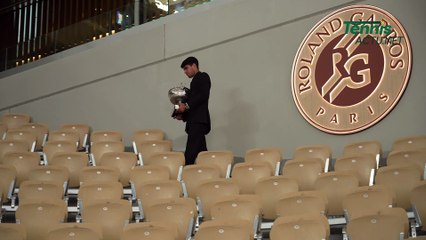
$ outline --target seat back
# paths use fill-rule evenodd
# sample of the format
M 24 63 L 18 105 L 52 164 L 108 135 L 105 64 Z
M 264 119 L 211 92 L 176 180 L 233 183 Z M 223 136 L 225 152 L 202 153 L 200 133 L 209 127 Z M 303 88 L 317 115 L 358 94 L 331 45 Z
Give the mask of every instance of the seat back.
M 62 166 L 68 169 L 69 175 L 69 187 L 74 188 L 79 187 L 80 183 L 79 175 L 81 170 L 89 165 L 89 158 L 87 153 L 83 152 L 64 152 L 60 153 L 56 153 L 54 157 L 50 159 L 49 164 L 49 165 L 54 166 Z
M 26 240 L 27 234 L 25 229 L 23 225 L 22 224 L 10 223 L 1 223 L 0 226 L 0 239 L 3 240 Z
M 131 137 L 132 142 L 137 143 L 148 141 L 157 140 L 164 140 L 165 136 L 165 134 L 163 130 L 159 129 L 142 129 L 134 131 Z
M 144 158 L 145 159 L 149 159 L 154 153 L 163 152 L 168 152 L 172 151 L 172 141 L 168 140 L 152 140 L 150 141 L 145 141 L 137 143 L 134 146 L 134 152 L 139 155 L 139 160 L 141 161 L 141 165 L 143 165 Z
M 81 185 L 87 182 L 95 182 L 93 181 L 100 182 L 105 181 L 107 182 L 114 181 L 118 182 L 120 174 L 118 169 L 114 167 L 106 166 L 89 166 L 82 168 L 79 173 L 79 179 L 80 185 Z
M 4 124 L 6 124 L 8 130 L 19 128 L 23 125 L 30 122 L 31 119 L 29 115 L 25 113 L 6 113 L 2 115 L 1 122 Z
M 285 176 L 271 176 L 260 179 L 256 184 L 255 189 L 255 194 L 258 195 L 261 200 L 263 213 L 263 219 L 274 220 L 276 217 L 276 205 L 278 201 L 285 193 L 294 192 L 298 192 L 298 184 L 296 180 L 289 178 Z
M 54 224 L 62 223 L 66 221 L 67 217 L 67 208 L 66 203 L 62 200 L 54 199 L 50 199 L 41 201 L 40 200 L 28 201 L 19 205 L 19 208 L 17 209 L 15 214 L 17 223 L 22 224 L 26 230 L 27 234 L 27 240 L 33 240 L 46 239 L 48 232 L 49 228 Z
M 124 187 L 126 187 L 130 185 L 129 180 L 130 182 L 130 173 L 132 170 L 137 164 L 137 157 L 134 153 L 130 152 L 109 152 L 103 154 L 100 160 L 100 165 L 107 166 L 116 167 L 119 171 L 120 175 L 119 179 L 123 186 Z
M 133 191 L 134 191 L 133 196 L 137 196 L 136 195 L 135 191 L 142 185 L 153 181 L 164 180 L 170 180 L 170 173 L 167 167 L 166 167 L 159 165 L 146 165 L 142 166 L 138 166 L 132 169 L 131 173 L 130 174 L 130 181 Z
M 120 239 L 123 232 L 125 226 L 129 223 L 132 218 L 132 209 L 130 201 L 121 199 L 117 200 L 111 199 L 107 201 L 97 201 L 85 206 L 81 213 L 82 221 L 89 223 L 96 223 L 100 225 L 102 229 L 103 240 L 115 240 Z
M 90 223 L 59 223 L 61 224 L 56 224 L 50 227 L 48 233 L 46 240 L 66 240 L 70 239 L 87 240 L 102 240 L 102 230 L 100 224 Z
M 181 178 L 182 171 L 185 164 L 185 158 L 183 152 L 156 152 L 158 153 L 153 153 L 149 158 L 145 158 L 143 162 L 143 165 L 159 165 L 167 167 L 169 170 L 170 175 L 170 179 L 176 179 L 180 180 Z
M 178 232 L 177 239 L 181 240 L 188 239 L 192 234 L 194 230 L 194 223 L 197 215 L 196 204 L 194 199 L 188 198 L 176 198 L 174 199 L 163 199 L 152 205 L 145 208 L 145 217 L 147 222 L 155 222 L 159 221 L 174 224 L 177 226 Z
M 199 187 L 203 180 L 207 180 L 216 179 L 220 178 L 220 169 L 216 165 L 212 164 L 204 164 L 200 165 L 196 164 L 194 165 L 187 165 L 183 168 L 182 175 L 182 180 L 185 186 L 187 193 L 190 198 L 196 199 L 196 192 L 198 187 Z
M 392 146 L 391 151 L 410 150 L 425 149 L 426 147 L 426 135 L 414 135 L 412 136 L 408 136 L 399 138 L 395 140 L 392 144 Z
M 115 200 L 122 199 L 123 195 L 123 187 L 119 182 L 115 181 L 101 181 L 99 182 L 94 181 L 90 182 L 86 182 L 81 185 L 79 189 L 78 196 L 78 205 L 81 209 L 91 204 L 94 202 L 99 201 Z
M 202 181 L 196 191 L 196 195 L 199 211 L 203 221 L 211 220 L 211 208 L 215 202 L 225 196 L 239 195 L 239 188 L 236 183 L 229 179 L 221 178 L 215 179 L 206 180 Z
M 46 141 L 49 133 L 49 129 L 47 125 L 42 123 L 26 123 L 28 124 L 24 124 L 18 129 L 20 129 L 32 132 L 37 138 L 35 150 L 41 152 Z
M 49 181 L 56 182 L 60 183 L 63 187 L 64 191 L 67 190 L 68 186 L 69 178 L 69 174 L 68 169 L 62 166 L 57 166 L 49 165 L 47 166 L 39 166 L 34 168 L 29 172 L 28 176 L 28 180 L 45 181 Z
M 314 184 L 317 179 L 322 172 L 323 174 L 322 160 L 315 158 L 307 158 L 305 159 L 301 158 L 286 161 L 281 171 L 282 175 L 293 179 L 297 181 L 299 186 L 299 190 L 303 191 L 314 190 Z
M 0 200 L 4 203 L 11 199 L 14 192 L 15 186 L 16 172 L 15 168 L 11 165 L 8 165 L 0 164 L 0 193 L 2 193 L 1 198 Z
M 66 141 L 73 142 L 76 144 L 77 148 L 79 147 L 80 137 L 80 136 L 77 132 L 70 130 L 57 130 L 49 132 L 48 141 Z
M 330 172 L 321 174 L 316 181 L 314 185 L 314 189 L 325 193 L 327 197 L 328 201 L 328 215 L 344 215 L 342 204 L 342 200 L 344 196 L 359 187 L 359 181 L 356 175 L 351 172 L 345 172 Z
M 25 130 L 19 129 L 11 129 L 13 130 L 8 130 L 6 134 L 4 139 L 10 141 L 20 141 L 25 142 L 28 146 L 29 151 L 34 152 L 36 147 L 37 139 L 37 137 L 33 132 Z
M 343 156 L 357 155 L 360 154 L 371 154 L 375 156 L 376 160 L 376 168 L 380 167 L 379 166 L 379 162 L 382 154 L 382 147 L 380 142 L 378 141 L 357 141 L 359 142 L 355 142 L 347 144 L 343 147 Z
M 3 162 L 4 157 L 7 153 L 14 152 L 29 152 L 29 147 L 27 143 L 23 141 L 13 140 L 3 140 L 1 141 L 0 142 L 0 164 L 4 163 Z
M 203 151 L 198 154 L 196 160 L 196 164 L 204 164 L 204 163 L 217 165 L 220 168 L 221 172 L 221 177 L 224 178 L 229 178 L 230 176 L 230 172 L 234 163 L 234 155 L 232 151 L 222 150 L 224 151 Z
M 75 142 L 71 141 L 47 141 L 43 148 L 43 159 L 46 165 L 47 163 L 48 165 L 49 160 L 53 158 L 57 153 L 77 152 L 77 147 Z
M 202 223 L 199 228 L 194 237 L 195 240 L 223 240 L 227 239 L 238 240 L 248 240 L 253 239 L 251 226 L 245 221 L 239 221 L 217 220 L 207 221 Z
M 401 235 L 404 238 L 408 236 L 408 218 L 405 210 L 401 208 L 385 208 L 378 211 L 375 211 L 367 215 L 366 215 L 351 219 L 347 224 L 347 233 L 351 240 L 377 239 L 378 240 L 397 240 L 401 239 Z
M 272 176 L 275 174 L 270 164 L 260 161 L 254 162 L 248 162 L 236 163 L 233 167 L 231 179 L 236 182 L 240 189 L 240 194 L 255 194 L 255 187 L 257 183 L 262 178 Z
M 426 231 L 426 182 L 422 181 L 416 185 L 415 186 L 411 191 L 410 198 L 410 202 L 412 206 L 413 211 L 417 218 L 417 222 L 419 219 L 421 223 L 421 227 L 422 231 Z
M 287 216 L 304 215 L 309 215 L 313 214 L 320 215 L 327 215 L 328 201 L 327 197 L 322 191 L 299 191 L 297 192 L 290 192 L 282 195 L 280 199 L 277 201 L 275 209 L 277 217 Z
M 176 240 L 177 234 L 177 229 L 176 225 L 172 223 L 160 222 L 142 222 L 140 223 L 136 223 L 125 226 L 123 234 L 121 240 Z
M 279 164 L 282 158 L 282 150 L 279 148 L 270 148 L 266 147 L 264 148 L 256 148 L 250 149 L 246 151 L 244 160 L 245 162 L 260 161 L 269 163 L 271 167 L 274 171 L 276 171 L 278 167 L 279 170 Z
M 426 165 L 426 148 L 424 149 L 393 151 L 389 153 L 386 160 L 388 166 L 397 165 L 415 165 L 418 167 L 421 172 L 423 172 L 422 179 L 425 179 Z
M 14 166 L 16 171 L 16 187 L 20 188 L 19 187 L 21 182 L 22 182 L 28 179 L 28 175 L 30 171 L 34 168 L 39 166 L 40 164 L 40 156 L 38 153 L 34 152 L 10 152 L 5 155 L 3 159 L 3 163 L 6 164 Z
M 391 189 L 395 192 L 396 196 L 396 206 L 408 210 L 411 208 L 410 200 L 410 196 L 411 190 L 415 187 L 417 183 L 421 181 L 421 173 L 417 167 L 413 166 L 409 166 L 393 165 L 379 168 L 376 177 L 376 185 L 383 185 Z
M 88 140 L 90 132 L 90 126 L 87 124 L 63 124 L 60 128 L 60 130 L 68 130 L 73 131 L 79 134 L 79 151 L 86 150 L 87 150 Z
M 18 195 L 19 199 L 19 203 L 22 204 L 29 201 L 36 200 L 45 200 L 54 199 L 63 200 L 64 196 L 64 188 L 63 184 L 59 182 L 49 181 L 27 180 L 23 182 L 20 187 Z
M 122 133 L 118 131 L 106 130 L 99 130 L 97 131 L 93 131 L 90 136 L 90 140 L 92 145 L 97 142 L 108 142 L 112 141 L 113 142 L 118 141 L 116 142 L 121 142 L 123 141 L 123 137 Z
M 331 157 L 332 153 L 331 148 L 329 145 L 304 145 L 306 146 L 301 146 L 295 149 L 293 154 L 293 158 L 294 160 L 302 158 L 303 159 L 308 159 L 317 158 L 322 160 L 322 167 L 323 171 L 328 172 L 329 168 L 329 164 Z
M 308 240 L 329 239 L 329 226 L 327 218 L 325 216 L 318 214 L 314 214 L 310 215 L 306 215 L 284 216 L 280 217 L 275 220 L 270 233 L 270 240 Z
M 367 153 L 359 153 L 361 154 L 344 155 L 336 159 L 334 166 L 335 171 L 354 171 L 358 177 L 360 186 L 368 186 L 373 184 L 374 180 L 375 170 L 377 165 L 375 155 Z
M 354 218 L 364 215 L 364 214 L 375 210 L 379 210 L 385 208 L 393 207 L 395 199 L 395 194 L 389 189 L 383 186 L 377 185 L 372 186 L 366 186 L 360 187 L 343 197 L 342 201 L 342 205 L 345 211 L 346 217 L 349 221 Z
M 90 150 L 90 157 L 93 165 L 102 165 L 102 157 L 105 153 L 116 152 L 125 152 L 125 147 L 123 142 L 119 141 L 99 141 L 97 142 L 92 142 Z

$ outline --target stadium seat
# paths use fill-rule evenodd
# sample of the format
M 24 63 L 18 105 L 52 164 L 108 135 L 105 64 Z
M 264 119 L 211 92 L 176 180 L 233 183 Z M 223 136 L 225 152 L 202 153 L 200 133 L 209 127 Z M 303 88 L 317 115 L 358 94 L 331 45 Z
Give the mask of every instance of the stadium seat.
M 177 240 L 177 227 L 174 223 L 156 222 L 142 222 L 140 223 L 133 223 L 126 225 L 124 229 L 123 234 L 120 240 Z
M 27 238 L 27 234 L 24 225 L 20 224 L 12 223 L 1 223 L 0 226 L 0 239 L 3 240 L 26 240 Z
M 327 215 L 328 201 L 327 197 L 324 192 L 318 191 L 299 191 L 297 192 L 291 192 L 283 194 L 276 204 L 275 209 L 277 217 L 287 216 L 306 215 L 316 214 L 317 215 Z
M 90 131 L 90 126 L 87 124 L 76 123 L 76 124 L 67 123 L 62 125 L 61 126 L 59 130 L 68 130 L 76 132 L 79 134 L 79 151 L 84 151 L 88 152 L 88 146 Z
M 97 142 L 92 142 L 90 149 L 90 153 L 89 155 L 92 165 L 96 166 L 97 165 L 102 165 L 101 161 L 102 159 L 102 155 L 106 153 L 113 152 L 125 152 L 125 147 L 123 142 L 119 141 L 101 141 Z
M 156 152 L 158 153 L 153 153 L 149 158 L 145 158 L 143 162 L 143 165 L 159 165 L 167 167 L 169 170 L 170 175 L 170 179 L 175 179 L 180 180 L 181 178 L 182 171 L 185 164 L 185 158 L 183 152 Z
M 3 163 L 5 164 L 14 166 L 17 175 L 16 176 L 16 187 L 20 188 L 19 187 L 21 182 L 22 182 L 28 179 L 28 175 L 30 171 L 31 170 L 36 167 L 40 166 L 40 156 L 38 153 L 34 152 L 10 152 L 5 155 L 3 159 Z
M 332 151 L 330 146 L 326 145 L 306 145 L 298 147 L 294 150 L 293 156 L 293 160 L 304 159 L 308 159 L 317 158 L 322 160 L 322 166 L 323 172 L 328 172 L 332 155 Z
M 309 215 L 304 215 L 284 216 L 277 218 L 271 228 L 270 235 L 270 240 L 310 240 L 329 239 L 330 231 L 329 224 L 326 217 L 322 215 L 318 214 L 313 214 Z
M 83 152 L 62 152 L 61 153 L 57 153 L 54 157 L 50 159 L 49 164 L 49 165 L 54 166 L 62 166 L 68 169 L 69 173 L 69 182 L 68 186 L 71 188 L 78 188 L 80 184 L 80 182 L 79 175 L 81 170 L 85 167 L 89 166 L 89 158 L 87 153 Z
M 422 231 L 426 231 L 426 181 L 422 181 L 417 184 L 413 188 L 410 193 L 410 202 L 412 206 L 412 209 L 415 215 L 417 224 L 418 223 L 422 223 L 418 225 L 420 226 Z
M 394 140 L 392 144 L 391 151 L 410 150 L 425 149 L 426 147 L 426 135 L 411 135 L 413 136 L 408 136 L 399 138 Z
M 49 164 L 49 159 L 53 158 L 56 154 L 60 153 L 69 152 L 75 152 L 77 151 L 77 147 L 75 142 L 67 141 L 47 141 L 43 148 L 43 160 L 45 165 Z
M 282 150 L 278 148 L 268 147 L 264 147 L 266 148 L 256 148 L 248 149 L 245 154 L 244 161 L 247 162 L 259 161 L 266 162 L 269 164 L 274 171 L 274 175 L 278 175 L 278 172 L 280 168 L 280 163 L 282 159 Z
M 23 125 L 30 122 L 31 118 L 30 115 L 29 115 L 25 113 L 4 113 L 1 118 L 1 122 L 4 124 L 6 124 L 8 130 L 19 128 Z
M 355 142 L 344 145 L 343 150 L 343 156 L 347 156 L 361 154 L 372 154 L 375 156 L 376 162 L 376 168 L 380 167 L 379 166 L 379 164 L 382 154 L 382 147 L 380 142 L 378 141 L 359 141 Z
M 200 165 L 197 164 L 193 165 L 188 165 L 184 166 L 182 173 L 182 181 L 184 184 L 188 197 L 196 199 L 196 192 L 198 187 L 199 187 L 203 180 L 207 180 L 216 179 L 220 178 L 220 169 L 216 165 L 212 164 L 204 164 Z
M 21 141 L 27 143 L 29 151 L 32 152 L 34 152 L 36 147 L 37 139 L 37 137 L 33 132 L 25 130 L 17 129 L 11 129 L 13 130 L 8 130 L 4 138 L 4 140 L 9 141 Z
M 102 230 L 100 225 L 95 223 L 74 223 L 62 223 L 53 225 L 49 227 L 47 236 L 46 240 L 63 240 L 67 239 L 90 240 L 102 240 Z
M 139 161 L 141 161 L 140 165 L 144 165 L 143 161 L 145 160 L 143 159 L 149 159 L 154 153 L 163 152 L 168 152 L 172 151 L 172 141 L 168 140 L 150 140 L 152 141 L 147 141 L 136 143 L 134 146 L 134 150 L 135 154 L 137 154 L 139 158 Z
M 29 147 L 27 143 L 23 141 L 11 140 L 12 141 L 3 140 L 1 141 L 0 142 L 0 164 L 4 163 L 3 162 L 3 159 L 6 154 L 12 152 L 29 152 Z
M 322 165 L 323 161 L 317 158 L 307 158 L 305 159 L 300 157 L 299 159 L 289 160 L 286 161 L 281 169 L 282 175 L 293 179 L 297 181 L 299 186 L 299 191 L 308 191 L 314 189 L 314 184 L 319 175 L 324 172 Z
M 336 159 L 334 166 L 334 171 L 354 171 L 358 177 L 360 186 L 368 186 L 373 185 L 374 181 L 375 172 L 377 164 L 375 155 L 367 153 L 361 153 L 357 154 L 353 153 L 355 154 L 350 154 L 344 155 Z
M 224 150 L 220 150 L 222 151 L 203 151 L 198 154 L 195 163 L 198 164 L 203 164 L 205 163 L 210 164 L 212 163 L 216 165 L 220 168 L 221 172 L 221 177 L 224 178 L 229 178 L 231 173 L 232 167 L 234 163 L 234 155 L 232 151 Z
M 253 235 L 252 228 L 246 221 L 240 220 L 242 221 L 234 220 L 211 220 L 202 223 L 199 228 L 197 232 L 195 233 L 194 240 L 230 240 L 228 239 L 237 240 L 249 240 L 253 239 Z
M 256 161 L 254 162 L 248 162 L 236 163 L 233 167 L 231 179 L 237 183 L 240 189 L 240 194 L 255 194 L 255 187 L 257 183 L 262 178 L 272 176 L 275 174 L 270 164 L 260 161 Z
M 23 124 L 19 129 L 26 130 L 32 132 L 37 138 L 36 144 L 35 151 L 41 152 L 43 149 L 43 147 L 46 142 L 48 137 L 49 131 L 48 125 L 47 125 L 43 123 L 25 123 L 27 124 Z
M 102 155 L 100 159 L 100 165 L 114 167 L 118 169 L 120 173 L 120 175 L 119 179 L 123 186 L 123 187 L 127 187 L 130 186 L 130 173 L 132 170 L 137 164 L 137 157 L 134 153 L 130 152 L 107 152 Z
M 77 132 L 70 130 L 54 130 L 56 131 L 51 131 L 49 132 L 48 141 L 59 141 L 74 142 L 78 149 L 79 145 L 79 135 Z
M 120 174 L 118 169 L 114 167 L 106 166 L 88 166 L 81 169 L 78 175 L 79 175 L 79 179 L 80 185 L 84 184 L 84 183 L 88 182 L 97 181 L 95 182 L 108 181 L 106 182 L 114 181 L 118 182 Z

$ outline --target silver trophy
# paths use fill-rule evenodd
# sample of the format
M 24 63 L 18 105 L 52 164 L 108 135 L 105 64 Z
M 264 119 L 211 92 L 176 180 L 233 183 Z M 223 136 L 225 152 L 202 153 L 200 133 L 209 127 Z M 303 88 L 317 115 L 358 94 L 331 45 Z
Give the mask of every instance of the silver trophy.
M 168 96 L 170 100 L 171 103 L 174 104 L 174 109 L 172 115 L 172 117 L 174 117 L 178 114 L 175 110 L 179 109 L 179 104 L 184 103 L 186 102 L 188 93 L 189 93 L 189 89 L 184 86 L 181 83 L 181 86 L 171 88 L 168 92 Z

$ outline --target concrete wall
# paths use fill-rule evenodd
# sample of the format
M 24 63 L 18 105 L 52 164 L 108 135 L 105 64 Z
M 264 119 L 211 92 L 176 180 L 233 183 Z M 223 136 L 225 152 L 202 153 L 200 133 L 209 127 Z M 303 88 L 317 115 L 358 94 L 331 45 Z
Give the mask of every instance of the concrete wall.
M 296 147 L 309 144 L 330 144 L 333 149 L 333 156 L 338 156 L 346 143 L 362 140 L 378 140 L 382 143 L 384 151 L 389 151 L 393 140 L 408 135 L 426 134 L 426 86 L 424 67 L 426 63 L 425 31 L 426 19 L 424 12 L 426 1 L 375 0 L 357 1 L 330 0 L 312 1 L 271 0 L 267 1 L 247 0 L 217 0 L 179 13 L 49 57 L 3 73 L 0 77 L 0 112 L 25 112 L 30 114 L 35 122 L 47 123 L 52 131 L 64 123 L 78 122 L 90 124 L 94 130 L 122 130 L 128 146 L 131 133 L 137 129 L 150 128 L 161 128 L 174 143 L 174 150 L 184 150 L 186 138 L 183 123 L 170 119 L 171 105 L 167 97 L 167 90 L 181 83 L 190 84 L 179 65 L 186 56 L 195 55 L 200 61 L 200 69 L 210 74 L 212 81 L 210 108 L 213 125 L 212 131 L 208 136 L 208 145 L 210 150 L 226 149 L 234 151 L 236 156 L 243 156 L 246 150 L 253 147 L 274 146 L 283 148 L 284 158 L 290 158 Z M 413 49 L 413 64 L 410 82 L 400 102 L 387 117 L 372 127 L 356 134 L 339 136 L 325 133 L 318 130 L 305 121 L 295 106 L 291 91 L 291 71 L 293 59 L 303 38 L 316 23 L 329 13 L 344 6 L 353 4 L 371 4 L 391 12 L 404 26 L 409 35 Z

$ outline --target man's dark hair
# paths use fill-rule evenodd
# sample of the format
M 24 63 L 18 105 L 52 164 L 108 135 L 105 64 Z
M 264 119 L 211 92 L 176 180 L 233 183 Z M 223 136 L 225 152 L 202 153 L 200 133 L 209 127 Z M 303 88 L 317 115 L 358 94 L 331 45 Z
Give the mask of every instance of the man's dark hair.
M 199 68 L 199 66 L 197 58 L 196 58 L 192 56 L 187 58 L 182 62 L 181 67 L 182 68 L 183 68 L 187 65 L 191 65 L 194 64 L 198 67 L 196 68 Z

